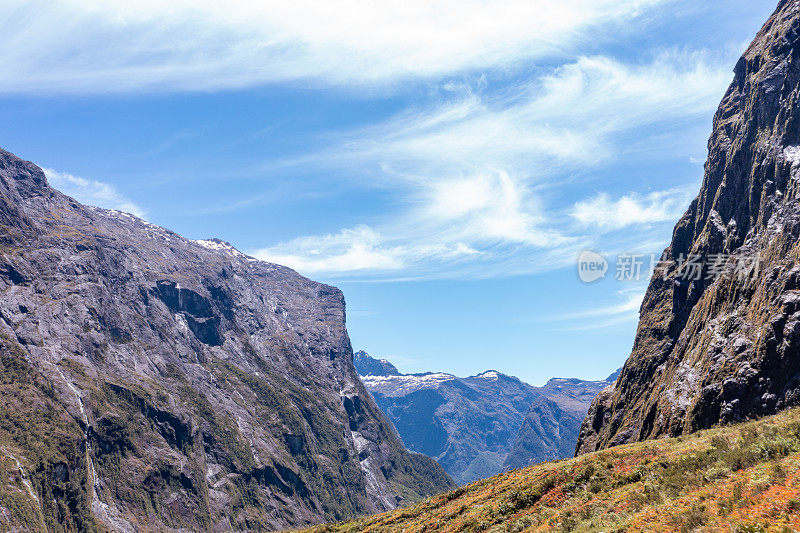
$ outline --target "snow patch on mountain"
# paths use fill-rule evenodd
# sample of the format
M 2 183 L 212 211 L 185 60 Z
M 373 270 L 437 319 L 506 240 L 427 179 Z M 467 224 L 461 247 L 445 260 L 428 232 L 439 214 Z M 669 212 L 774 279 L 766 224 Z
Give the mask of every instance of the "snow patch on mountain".
M 427 373 L 429 374 L 405 375 L 381 376 L 360 376 L 362 380 L 369 390 L 375 392 L 379 392 L 387 396 L 403 396 L 421 389 L 430 388 L 435 388 L 442 383 L 455 380 L 456 376 L 445 373 Z

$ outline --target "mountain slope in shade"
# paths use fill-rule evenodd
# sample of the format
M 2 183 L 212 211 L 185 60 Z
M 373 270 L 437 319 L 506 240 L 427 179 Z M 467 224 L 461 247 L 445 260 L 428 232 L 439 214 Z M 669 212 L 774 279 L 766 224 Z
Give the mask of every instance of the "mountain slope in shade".
M 800 5 L 794 0 L 782 0 L 734 69 L 734 79 L 715 114 L 702 188 L 674 229 L 672 241 L 662 256 L 667 266 L 654 274 L 645 296 L 633 350 L 614 387 L 603 392 L 594 403 L 582 427 L 578 452 L 586 452 L 641 439 L 686 433 L 713 426 L 766 415 L 800 403 L 800 173 Z M 707 265 L 699 275 L 685 259 L 692 255 Z M 714 272 L 708 265 L 723 265 Z
M 493 475 L 504 470 L 550 459 L 572 456 L 581 422 L 594 396 L 610 383 L 605 381 L 591 382 L 574 379 L 553 379 L 543 387 L 534 387 L 516 378 L 493 370 L 463 379 L 447 373 L 401 374 L 387 362 L 381 363 L 392 368 L 381 375 L 378 361 L 359 351 L 362 355 L 356 359 L 356 369 L 378 405 L 393 424 L 408 449 L 434 457 L 457 482 L 462 484 Z
M 575 379 L 554 378 L 550 380 L 539 390 L 541 397 L 534 401 L 523 422 L 503 466 L 503 470 L 523 467 L 550 460 L 573 456 L 581 425 L 587 413 L 588 407 L 600 391 L 611 384 L 619 373 L 615 372 L 604 381 L 586 381 Z
M 83 206 L 49 187 L 40 168 L 0 150 L 0 396 L 0 478 L 20 483 L 0 486 L 0 530 L 227 530 L 271 530 L 391 509 L 452 486 L 452 481 L 434 460 L 407 452 L 357 377 L 345 325 L 344 298 L 338 289 L 308 280 L 287 268 L 251 259 L 220 240 L 192 241 L 124 213 Z

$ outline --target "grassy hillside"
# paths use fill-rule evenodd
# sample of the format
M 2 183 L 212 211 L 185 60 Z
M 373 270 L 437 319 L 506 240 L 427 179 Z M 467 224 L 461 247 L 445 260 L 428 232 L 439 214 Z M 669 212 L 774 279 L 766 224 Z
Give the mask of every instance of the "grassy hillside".
M 424 501 L 411 507 L 351 522 L 312 528 L 307 532 L 446 532 L 477 531 L 500 532 L 546 531 L 607 532 L 663 531 L 778 532 L 800 531 L 800 409 L 794 409 L 759 421 L 704 431 L 689 436 L 630 444 L 566 460 L 546 463 L 500 475 Z

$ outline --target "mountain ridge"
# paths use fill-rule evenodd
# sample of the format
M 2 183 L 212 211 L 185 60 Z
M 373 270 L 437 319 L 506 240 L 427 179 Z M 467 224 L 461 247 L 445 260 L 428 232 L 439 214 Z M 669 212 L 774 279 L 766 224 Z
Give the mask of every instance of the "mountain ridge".
M 166 531 L 185 529 L 261 530 L 303 525 L 388 509 L 453 486 L 450 477 L 431 459 L 406 451 L 356 375 L 346 328 L 344 297 L 339 289 L 304 278 L 289 268 L 254 260 L 220 240 L 192 241 L 126 213 L 85 206 L 51 188 L 40 168 L 0 149 L 0 364 L 3 370 L 0 386 L 9 401 L 0 408 L 0 447 L 31 487 L 27 498 L 0 482 L 0 505 L 11 525 L 37 523 L 37 529 L 76 529 L 109 528 L 122 531 L 150 528 Z

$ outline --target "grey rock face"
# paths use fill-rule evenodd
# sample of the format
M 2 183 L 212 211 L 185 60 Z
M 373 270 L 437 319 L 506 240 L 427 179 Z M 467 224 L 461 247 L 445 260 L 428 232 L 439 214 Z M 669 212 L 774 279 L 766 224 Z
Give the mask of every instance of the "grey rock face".
M 29 517 L 8 515 L 19 522 L 65 523 L 75 529 L 99 523 L 116 530 L 244 530 L 277 529 L 386 510 L 453 486 L 449 476 L 429 458 L 406 452 L 356 376 L 345 321 L 345 302 L 339 289 L 308 280 L 287 268 L 251 259 L 220 240 L 193 241 L 124 213 L 84 206 L 49 187 L 40 168 L 0 150 L 0 349 L 7 391 L 20 391 L 15 412 L 2 413 L 10 420 L 36 403 L 47 405 L 50 421 L 21 417 L 16 425 L 0 425 L 0 444 L 28 469 L 39 498 Z M 64 482 L 52 490 L 54 477 Z
M 357 366 L 362 374 L 361 378 L 379 406 L 396 428 L 404 443 L 409 449 L 435 458 L 460 485 L 494 475 L 505 470 L 552 459 L 572 456 L 581 423 L 594 396 L 610 383 L 604 381 L 591 382 L 574 379 L 552 379 L 543 387 L 534 387 L 516 378 L 494 371 L 488 371 L 476 376 L 461 378 L 445 373 L 408 374 L 374 372 L 378 361 L 363 353 Z
M 672 241 L 662 257 L 673 264 L 653 277 L 642 304 L 640 321 L 633 350 L 614 387 L 606 390 L 595 401 L 583 425 L 577 452 L 581 453 L 636 440 L 675 435 L 773 413 L 800 402 L 800 262 L 800 203 L 798 183 L 800 172 L 800 7 L 796 1 L 783 0 L 734 68 L 734 78 L 715 115 L 702 189 L 674 229 Z M 726 257 L 721 275 L 689 275 L 678 259 L 692 255 L 705 259 Z M 752 267 L 737 272 L 736 266 L 749 261 Z
M 354 353 L 353 358 L 355 367 L 358 374 L 364 376 L 384 376 L 399 375 L 400 373 L 390 362 L 384 359 L 375 359 L 369 356 L 365 351 L 361 350 Z

